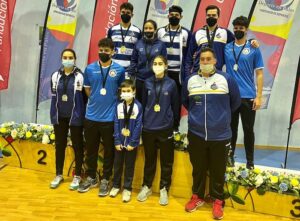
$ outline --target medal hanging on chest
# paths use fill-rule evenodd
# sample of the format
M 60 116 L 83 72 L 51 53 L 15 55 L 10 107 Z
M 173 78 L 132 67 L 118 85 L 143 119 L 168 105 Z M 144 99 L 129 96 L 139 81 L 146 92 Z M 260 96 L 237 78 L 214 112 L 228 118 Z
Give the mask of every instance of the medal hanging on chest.
M 102 88 L 100 89 L 100 93 L 103 97 L 104 96 L 107 94 L 107 91 L 105 87 L 109 73 L 110 72 L 111 64 L 110 65 L 108 68 L 108 69 L 105 75 L 104 74 L 104 73 L 101 63 L 99 63 L 100 65 L 100 71 L 102 78 Z

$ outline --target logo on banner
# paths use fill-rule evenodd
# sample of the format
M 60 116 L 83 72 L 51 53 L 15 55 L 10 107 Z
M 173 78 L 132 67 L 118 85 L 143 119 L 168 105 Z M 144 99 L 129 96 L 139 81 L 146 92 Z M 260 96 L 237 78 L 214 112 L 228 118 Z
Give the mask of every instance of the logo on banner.
M 291 5 L 293 4 L 294 0 L 265 0 L 265 4 L 271 9 L 275 11 L 289 10 Z
M 76 5 L 76 0 L 56 0 L 58 8 L 63 11 L 66 12 L 72 11 L 76 8 L 77 4 Z
M 158 13 L 163 14 L 163 15 L 168 14 L 168 8 L 173 4 L 174 0 L 155 0 L 155 9 Z

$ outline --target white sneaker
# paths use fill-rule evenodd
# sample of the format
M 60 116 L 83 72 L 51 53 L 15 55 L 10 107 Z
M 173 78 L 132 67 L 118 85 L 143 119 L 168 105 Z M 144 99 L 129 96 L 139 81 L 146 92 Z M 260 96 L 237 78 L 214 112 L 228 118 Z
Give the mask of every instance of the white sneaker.
M 59 186 L 62 181 L 63 183 L 63 179 L 64 180 L 62 175 L 57 175 L 50 184 L 50 188 L 54 189 L 58 187 Z
M 122 193 L 122 198 L 123 202 L 129 202 L 131 199 L 131 191 L 130 191 L 126 189 L 124 189 Z
M 150 189 L 145 185 L 144 185 L 139 193 L 137 197 L 138 201 L 142 202 L 147 200 L 148 196 L 150 196 L 152 194 L 152 190 Z
M 160 195 L 159 204 L 163 206 L 168 205 L 168 193 L 165 187 L 164 188 L 160 190 Z
M 81 177 L 79 176 L 77 176 L 75 175 L 72 182 L 71 183 L 69 189 L 72 190 L 77 190 L 81 181 Z
M 116 197 L 120 190 L 121 189 L 113 187 L 110 192 L 109 195 L 111 197 Z

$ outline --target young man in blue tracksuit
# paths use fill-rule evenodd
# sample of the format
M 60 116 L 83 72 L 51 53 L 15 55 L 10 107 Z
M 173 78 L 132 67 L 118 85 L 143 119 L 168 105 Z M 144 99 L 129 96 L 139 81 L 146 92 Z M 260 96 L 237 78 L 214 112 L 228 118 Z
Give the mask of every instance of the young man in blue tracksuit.
M 195 210 L 204 203 L 204 199 L 207 170 L 209 171 L 210 177 L 210 196 L 214 199 L 213 206 L 213 217 L 216 219 L 222 219 L 223 215 L 223 194 L 224 178 L 228 152 L 230 145 L 230 140 L 232 135 L 230 126 L 231 118 L 231 114 L 240 106 L 240 95 L 238 86 L 233 77 L 228 74 L 216 70 L 216 58 L 213 50 L 207 47 L 201 50 L 200 55 L 200 71 L 188 77 L 184 85 L 182 94 L 183 104 L 188 109 L 188 136 L 189 144 L 188 149 L 190 156 L 190 160 L 193 167 L 193 188 L 192 186 L 193 195 L 191 199 L 185 206 L 186 211 L 191 212 Z
M 247 165 L 248 170 L 254 168 L 254 142 L 255 138 L 254 133 L 254 127 L 256 111 L 260 108 L 262 102 L 263 80 L 263 71 L 264 65 L 262 55 L 259 48 L 255 48 L 251 47 L 251 43 L 247 40 L 247 33 L 249 22 L 247 18 L 243 16 L 238 16 L 233 22 L 235 38 L 235 41 L 226 45 L 225 50 L 225 56 L 226 70 L 236 81 L 239 87 L 242 100 L 241 105 L 235 113 L 233 113 L 231 126 L 232 128 L 232 150 L 228 162 L 230 166 L 234 166 L 234 155 L 238 133 L 239 117 L 240 115 L 242 121 L 244 136 L 244 144 L 246 153 Z M 257 88 L 256 90 L 255 78 L 257 83 Z
M 106 196 L 109 192 L 109 180 L 112 174 L 114 155 L 114 140 L 113 136 L 114 128 L 114 114 L 117 103 L 118 89 L 125 77 L 125 71 L 123 67 L 112 61 L 112 56 L 114 52 L 114 45 L 111 39 L 105 38 L 100 40 L 98 44 L 99 50 L 99 60 L 87 66 L 85 70 L 84 79 L 84 84 L 85 90 L 89 98 L 86 111 L 84 126 L 85 131 L 86 149 L 87 179 L 79 186 L 78 191 L 81 192 L 86 192 L 91 188 L 97 186 L 96 172 L 97 168 L 98 153 L 100 141 L 102 138 L 104 149 L 103 174 L 99 189 L 99 196 Z
M 74 148 L 75 158 L 75 175 L 71 184 L 70 185 L 70 190 L 75 190 L 78 188 L 81 181 L 81 172 L 83 160 L 83 123 L 85 112 L 85 107 L 83 87 L 83 75 L 80 69 L 75 65 L 76 59 L 76 54 L 74 50 L 70 49 L 64 49 L 61 54 L 62 66 L 59 70 L 53 73 L 51 77 L 51 90 L 52 94 L 50 114 L 51 122 L 54 126 L 55 140 L 56 176 L 49 186 L 56 189 L 63 180 L 63 169 L 69 129 L 71 133 L 72 147 Z
M 140 142 L 140 138 L 142 127 L 142 107 L 140 103 L 135 99 L 135 88 L 133 80 L 125 80 L 120 87 L 120 96 L 122 100 L 118 105 L 116 109 L 115 119 L 114 124 L 115 153 L 114 166 L 114 170 L 113 187 L 110 192 L 110 197 L 115 197 L 120 190 L 121 184 L 121 179 L 123 171 L 123 165 L 125 162 L 124 185 L 124 189 L 122 193 L 122 198 L 123 202 L 129 202 L 131 198 L 132 184 L 133 179 L 134 175 L 135 161 L 136 160 L 137 148 Z
M 152 66 L 152 62 L 154 58 L 158 55 L 167 56 L 167 51 L 164 42 L 158 39 L 156 34 L 157 26 L 156 22 L 152 20 L 148 20 L 144 23 L 143 32 L 143 38 L 138 41 L 135 46 L 133 50 L 131 61 L 130 65 L 127 70 L 129 76 L 135 78 L 136 86 L 136 98 L 142 103 L 142 96 L 143 88 L 145 80 L 153 76 Z
M 179 122 L 178 105 L 179 105 L 177 89 L 175 81 L 166 76 L 167 70 L 167 61 L 165 57 L 157 56 L 153 61 L 153 70 L 155 75 L 145 81 L 143 100 L 144 115 L 143 118 L 143 127 L 142 136 L 145 153 L 145 160 L 144 171 L 143 186 L 138 196 L 138 201 L 145 201 L 152 192 L 151 189 L 156 170 L 157 154 L 158 149 L 160 149 L 161 177 L 160 184 L 160 199 L 159 201 L 161 205 L 168 205 L 168 193 L 171 183 L 172 169 L 174 158 L 173 131 L 178 129 Z

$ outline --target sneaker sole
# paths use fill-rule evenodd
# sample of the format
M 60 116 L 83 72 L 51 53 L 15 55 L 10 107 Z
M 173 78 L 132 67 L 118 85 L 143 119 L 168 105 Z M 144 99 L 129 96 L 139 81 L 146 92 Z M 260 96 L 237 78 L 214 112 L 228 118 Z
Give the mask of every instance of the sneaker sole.
M 78 186 L 76 187 L 69 187 L 69 190 L 74 191 L 78 190 L 79 187 Z
M 138 201 L 143 202 L 147 200 L 150 195 L 152 195 L 152 191 L 148 193 L 145 198 L 141 199 L 137 198 Z
M 199 204 L 194 208 L 195 209 L 189 210 L 185 208 L 186 213 L 187 212 L 191 212 L 189 213 L 196 211 L 199 207 L 203 206 L 204 202 L 203 202 Z
M 222 217 L 212 217 L 216 220 L 220 220 L 223 219 L 223 215 Z
M 109 193 L 109 192 L 105 193 L 99 193 L 98 196 L 100 197 L 104 197 L 110 194 Z

